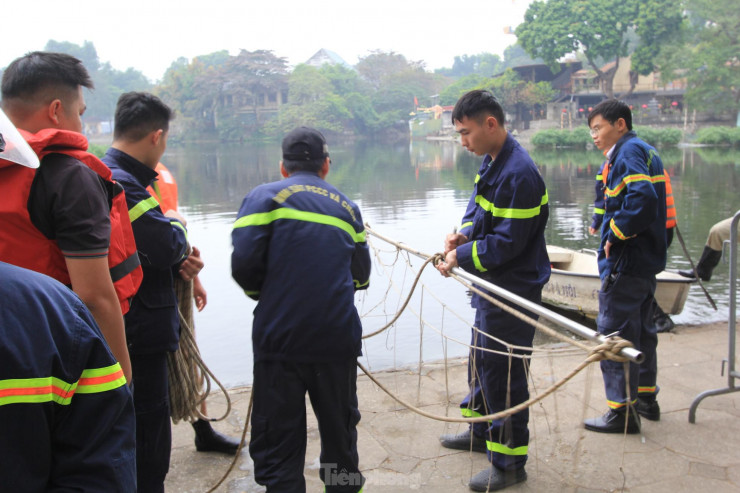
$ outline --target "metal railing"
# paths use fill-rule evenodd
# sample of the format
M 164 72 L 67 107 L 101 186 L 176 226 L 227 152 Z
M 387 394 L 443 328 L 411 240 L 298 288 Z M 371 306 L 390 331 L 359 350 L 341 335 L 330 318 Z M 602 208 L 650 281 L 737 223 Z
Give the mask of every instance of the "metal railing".
M 697 408 L 701 401 L 707 397 L 726 394 L 736 392 L 740 390 L 735 384 L 735 379 L 740 377 L 740 373 L 735 371 L 736 337 L 736 306 L 737 284 L 737 261 L 738 223 L 740 220 L 740 210 L 733 217 L 730 228 L 730 249 L 729 247 L 730 279 L 728 331 L 729 338 L 728 345 L 728 358 L 722 361 L 722 365 L 721 374 L 724 374 L 726 365 L 728 381 L 727 387 L 706 391 L 701 393 L 695 398 L 690 407 L 689 414 L 689 422 L 693 424 L 695 421 Z

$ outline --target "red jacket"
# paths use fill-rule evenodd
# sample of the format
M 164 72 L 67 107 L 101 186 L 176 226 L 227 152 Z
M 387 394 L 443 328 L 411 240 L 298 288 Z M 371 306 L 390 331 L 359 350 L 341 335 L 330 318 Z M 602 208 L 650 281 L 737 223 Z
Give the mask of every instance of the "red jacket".
M 47 238 L 32 224 L 27 206 L 31 185 L 35 176 L 35 170 L 0 159 L 0 240 L 0 260 L 46 274 L 67 285 L 71 283 L 64 258 L 55 240 Z M 117 194 L 111 198 L 112 205 L 110 210 L 111 234 L 108 258 L 111 275 L 123 314 L 129 310 L 129 301 L 137 291 L 141 283 L 142 273 L 128 212 L 128 208 L 123 190 L 120 186 L 116 186 Z M 41 160 L 49 153 L 61 153 L 81 161 L 105 180 L 114 183 L 111 172 L 100 159 L 86 151 L 88 143 L 84 135 L 74 132 L 55 129 L 45 129 L 35 134 L 20 130 L 23 136 Z

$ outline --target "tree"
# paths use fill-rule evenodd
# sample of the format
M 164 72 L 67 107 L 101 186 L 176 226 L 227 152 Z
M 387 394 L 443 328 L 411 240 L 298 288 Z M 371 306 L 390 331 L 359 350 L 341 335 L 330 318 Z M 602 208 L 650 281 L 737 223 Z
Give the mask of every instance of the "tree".
M 353 93 L 367 91 L 365 82 L 361 80 L 357 72 L 352 69 L 339 64 L 324 64 L 318 71 L 329 80 L 333 86 L 336 94 L 343 96 Z
M 356 67 L 359 74 L 364 79 L 376 90 L 380 88 L 389 78 L 403 72 L 417 72 L 424 73 L 424 66 L 423 62 L 417 61 L 409 61 L 402 55 L 392 51 L 388 52 L 384 52 L 376 50 L 369 55 L 360 59 Z
M 304 64 L 298 64 L 288 78 L 288 84 L 291 103 L 296 103 L 300 104 L 313 102 L 321 99 L 333 93 L 334 87 L 331 82 L 320 70 L 315 67 Z
M 736 113 L 740 111 L 740 12 L 733 0 L 687 0 L 686 4 L 689 20 L 686 30 L 686 43 L 674 49 L 665 49 L 661 56 L 662 70 L 661 75 L 664 80 L 669 81 L 679 76 L 686 77 L 688 86 L 685 96 L 685 100 L 689 106 L 706 111 L 731 111 Z
M 481 53 L 476 55 L 467 55 L 455 56 L 452 68 L 448 68 L 438 69 L 436 72 L 446 76 L 456 78 L 463 77 L 475 74 L 490 77 L 503 70 L 503 63 L 501 59 L 498 55 L 489 53 Z
M 81 46 L 70 42 L 60 42 L 53 40 L 49 40 L 44 49 L 45 51 L 65 53 L 74 56 L 80 60 L 88 71 L 95 87 L 92 91 L 85 89 L 85 98 L 87 106 L 86 119 L 93 121 L 112 121 L 118 97 L 125 92 L 149 90 L 152 86 L 148 79 L 139 71 L 132 68 L 122 71 L 113 68 L 108 61 L 101 63 L 93 43 L 86 40 Z
M 679 27 L 681 22 L 680 4 L 664 0 L 624 0 L 617 2 L 610 0 L 553 0 L 546 2 L 538 0 L 529 5 L 524 21 L 516 30 L 518 41 L 530 55 L 540 57 L 553 68 L 559 59 L 567 54 L 581 51 L 604 84 L 604 91 L 608 97 L 614 97 L 613 80 L 620 63 L 620 58 L 628 55 L 630 51 L 628 32 L 633 29 L 640 37 L 637 62 L 631 66 L 634 72 L 643 72 L 651 68 L 648 62 L 649 54 L 657 52 L 663 44 L 672 40 L 659 36 Z M 613 65 L 604 71 L 596 62 L 598 58 L 613 61 Z
M 506 47 L 504 51 L 503 69 L 512 68 L 525 65 L 531 65 L 541 63 L 544 61 L 540 58 L 534 59 L 528 55 L 526 51 L 519 42 Z
M 444 88 L 440 93 L 439 104 L 444 106 L 449 105 L 454 105 L 462 95 L 471 90 L 482 87 L 489 83 L 491 79 L 477 74 L 471 74 L 457 80 L 452 84 Z

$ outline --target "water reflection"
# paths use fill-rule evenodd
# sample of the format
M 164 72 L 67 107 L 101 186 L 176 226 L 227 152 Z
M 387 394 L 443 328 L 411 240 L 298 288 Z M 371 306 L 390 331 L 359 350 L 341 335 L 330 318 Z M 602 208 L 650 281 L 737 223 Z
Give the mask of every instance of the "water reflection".
M 209 293 L 209 306 L 197 318 L 198 336 L 207 358 L 230 385 L 249 382 L 251 378 L 251 351 L 249 328 L 254 304 L 247 299 L 230 278 L 230 229 L 241 201 L 254 186 L 279 179 L 280 146 L 276 143 L 239 145 L 203 144 L 169 148 L 163 160 L 178 179 L 181 205 L 189 221 L 190 237 L 201 249 L 207 265 L 202 276 Z M 332 165 L 328 180 L 360 205 L 364 219 L 379 231 L 429 253 L 440 251 L 443 238 L 459 221 L 466 205 L 480 160 L 453 142 L 413 142 L 409 144 L 330 143 Z M 735 213 L 740 206 L 738 199 L 740 152 L 720 149 L 674 149 L 661 150 L 661 156 L 671 177 L 677 206 L 679 227 L 694 261 L 699 259 L 710 225 Z M 565 150 L 531 152 L 547 184 L 551 208 L 551 217 L 546 234 L 548 243 L 571 248 L 598 248 L 598 239 L 588 235 L 594 190 L 594 178 L 603 159 L 601 152 Z M 727 319 L 728 265 L 721 263 L 707 288 L 718 303 L 719 312 L 712 311 L 698 287 L 693 287 L 683 313 L 673 318 L 678 323 L 695 323 Z M 377 363 L 385 340 L 377 350 L 371 348 L 376 364 L 412 364 L 418 357 L 418 338 L 393 343 L 393 358 Z M 679 242 L 675 240 L 669 252 L 668 269 L 688 268 Z M 468 312 L 465 296 L 456 292 L 447 298 L 462 312 Z M 441 344 L 425 351 L 424 359 L 439 359 L 442 355 Z M 429 281 L 444 293 L 451 285 Z M 376 281 L 372 288 L 383 291 L 387 288 Z

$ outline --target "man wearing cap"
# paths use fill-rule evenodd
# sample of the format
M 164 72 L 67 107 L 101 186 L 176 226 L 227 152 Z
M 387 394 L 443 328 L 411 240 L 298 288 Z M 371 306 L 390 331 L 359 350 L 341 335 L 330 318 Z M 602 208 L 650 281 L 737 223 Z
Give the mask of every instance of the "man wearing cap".
M 360 419 L 356 391 L 356 358 L 361 355 L 361 323 L 354 305 L 354 291 L 369 287 L 370 258 L 360 211 L 356 205 L 325 180 L 330 166 L 328 148 L 322 134 L 314 129 L 299 126 L 283 139 L 280 171 L 285 180 L 257 186 L 243 201 L 233 231 L 232 275 L 248 296 L 258 301 L 254 314 L 252 337 L 254 356 L 252 435 L 250 447 L 257 482 L 266 486 L 268 492 L 305 492 L 303 471 L 306 443 L 305 395 L 308 391 L 318 423 L 321 438 L 320 475 L 328 493 L 355 493 L 362 490 L 364 479 L 359 471 L 356 426 Z

